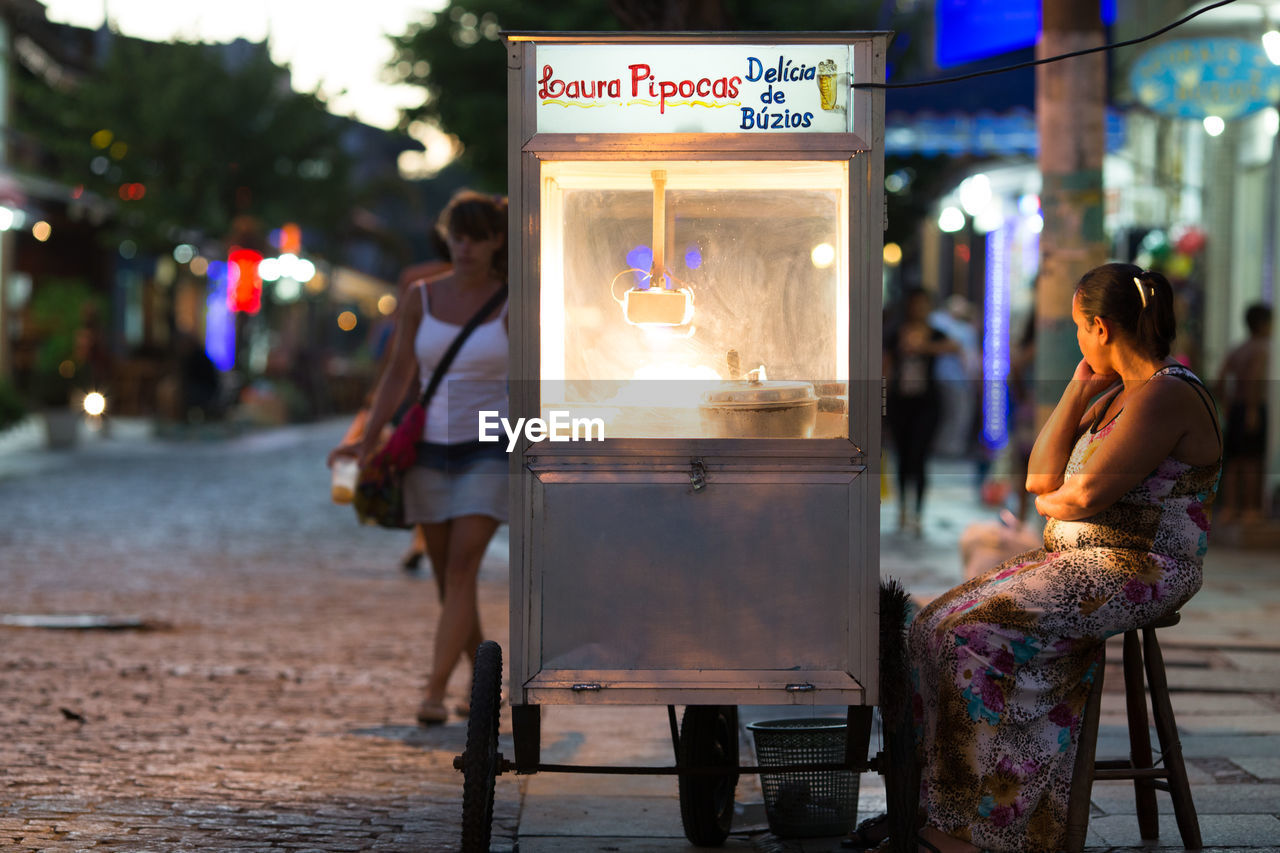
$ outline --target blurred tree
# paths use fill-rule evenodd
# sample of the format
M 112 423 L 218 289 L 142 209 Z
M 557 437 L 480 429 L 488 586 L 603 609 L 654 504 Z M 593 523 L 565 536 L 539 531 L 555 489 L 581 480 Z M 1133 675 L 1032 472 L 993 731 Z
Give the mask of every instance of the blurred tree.
M 263 44 L 234 52 L 221 45 L 148 42 L 116 36 L 104 61 L 71 86 L 55 89 L 30 76 L 17 86 L 19 129 L 37 138 L 52 172 L 63 181 L 117 201 L 115 239 L 131 239 L 143 250 L 160 251 L 197 234 L 220 238 L 228 234 L 237 216 L 250 215 L 266 223 L 299 221 L 310 231 L 332 234 L 350 212 L 349 162 L 339 143 L 343 123 L 326 112 L 324 102 L 315 94 L 296 93 L 290 89 L 288 71 L 272 62 Z
M 422 120 L 456 137 L 463 147 L 462 161 L 476 176 L 476 186 L 490 192 L 506 191 L 506 153 L 507 69 L 498 34 L 503 31 L 725 30 L 754 31 L 896 29 L 915 30 L 928 11 L 913 4 L 879 2 L 875 0 L 813 0 L 802 8 L 772 0 L 577 0 L 569 0 L 553 5 L 528 3 L 523 0 L 449 0 L 439 13 L 428 15 L 402 35 L 392 37 L 396 53 L 389 67 L 393 80 L 425 89 L 423 104 L 403 111 L 403 127 Z M 915 41 L 907 37 L 891 47 L 889 62 L 901 67 L 914 61 Z M 910 10 L 898 15 L 897 8 Z

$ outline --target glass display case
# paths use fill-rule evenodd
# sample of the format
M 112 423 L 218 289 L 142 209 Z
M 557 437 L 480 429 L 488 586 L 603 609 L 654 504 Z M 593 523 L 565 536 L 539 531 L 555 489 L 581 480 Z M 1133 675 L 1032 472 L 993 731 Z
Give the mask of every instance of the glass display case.
M 544 419 L 557 410 L 600 421 L 608 438 L 846 438 L 849 331 L 849 162 L 636 160 L 625 162 L 567 161 L 541 162 L 540 403 Z

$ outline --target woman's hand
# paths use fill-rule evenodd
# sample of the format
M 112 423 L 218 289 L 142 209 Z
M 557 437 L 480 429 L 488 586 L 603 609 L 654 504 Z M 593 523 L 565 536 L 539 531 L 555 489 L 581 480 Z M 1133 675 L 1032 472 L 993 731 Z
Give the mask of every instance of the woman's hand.
M 362 458 L 360 452 L 363 439 L 346 442 L 331 450 L 327 457 L 326 464 L 331 469 L 339 457 L 351 457 L 359 460 Z
M 1100 374 L 1095 372 L 1086 360 L 1082 358 L 1076 367 L 1072 377 L 1072 383 L 1079 383 L 1076 387 L 1081 388 L 1084 392 L 1086 399 L 1091 399 L 1111 387 L 1119 378 L 1118 373 Z

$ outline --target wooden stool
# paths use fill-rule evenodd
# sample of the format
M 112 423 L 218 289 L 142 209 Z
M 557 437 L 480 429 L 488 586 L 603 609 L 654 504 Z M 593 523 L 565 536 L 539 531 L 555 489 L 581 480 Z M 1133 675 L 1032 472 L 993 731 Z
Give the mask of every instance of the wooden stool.
M 1103 667 L 1099 668 L 1088 698 L 1083 718 L 1069 801 L 1065 850 L 1070 853 L 1083 851 L 1090 813 L 1091 790 L 1094 780 L 1130 779 L 1134 781 L 1139 828 L 1142 839 L 1158 838 L 1158 817 L 1155 796 L 1156 788 L 1169 792 L 1184 848 L 1198 851 L 1202 846 L 1198 819 L 1193 803 L 1170 699 L 1163 660 L 1156 635 L 1156 629 L 1177 625 L 1181 615 L 1176 612 L 1123 635 L 1123 666 L 1130 745 L 1130 759 L 1095 761 L 1103 682 Z M 1145 686 L 1150 688 L 1152 711 L 1161 750 L 1161 768 L 1153 762 L 1146 710 Z M 1146 686 L 1144 684 L 1143 645 L 1145 649 Z M 1105 665 L 1105 647 L 1100 663 Z M 1143 636 L 1140 646 L 1138 635 L 1140 630 Z

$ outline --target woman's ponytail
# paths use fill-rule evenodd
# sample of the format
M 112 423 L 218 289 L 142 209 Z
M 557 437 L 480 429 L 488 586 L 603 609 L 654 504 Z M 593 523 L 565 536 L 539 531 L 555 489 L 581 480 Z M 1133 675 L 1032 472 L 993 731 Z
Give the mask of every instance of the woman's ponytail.
M 1141 271 L 1136 277 L 1137 282 L 1144 292 L 1146 304 L 1138 314 L 1134 335 L 1138 348 L 1157 359 L 1164 359 L 1169 355 L 1172 343 L 1176 336 L 1176 321 L 1174 313 L 1172 287 L 1164 275 L 1154 271 Z

